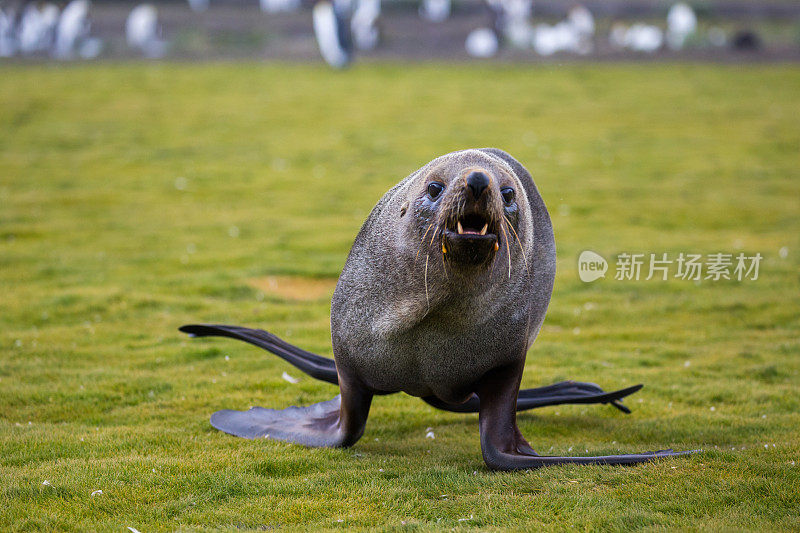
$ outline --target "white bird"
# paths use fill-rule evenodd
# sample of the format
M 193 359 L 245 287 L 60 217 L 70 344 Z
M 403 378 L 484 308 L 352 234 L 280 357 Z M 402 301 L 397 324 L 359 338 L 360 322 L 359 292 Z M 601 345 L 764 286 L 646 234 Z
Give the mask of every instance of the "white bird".
M 439 23 L 449 18 L 451 11 L 451 0 L 423 0 L 419 8 L 419 13 L 421 17 L 431 22 Z
M 498 52 L 499 46 L 498 39 L 494 31 L 488 28 L 479 28 L 472 31 L 468 36 L 465 42 L 465 46 L 467 53 L 471 56 L 479 58 L 488 58 L 494 56 Z
M 503 0 L 501 6 L 503 15 L 500 19 L 502 23 L 502 30 L 505 37 L 513 46 L 520 48 L 526 48 L 530 46 L 533 33 L 533 29 L 530 23 L 530 19 L 533 6 L 532 0 Z
M 18 31 L 18 41 L 19 49 L 24 55 L 47 50 L 53 41 L 55 30 L 59 17 L 59 10 L 57 6 L 47 3 L 40 10 L 35 4 L 29 4 L 26 8 L 21 19 Z
M 352 59 L 352 51 L 347 40 L 344 17 L 337 14 L 337 8 L 332 1 L 324 0 L 316 3 L 312 11 L 313 27 L 322 58 L 332 67 L 338 69 L 346 67 Z
M 536 52 L 541 55 L 547 56 L 563 51 L 576 53 L 582 51 L 580 45 L 581 41 L 581 37 L 578 31 L 569 22 L 563 21 L 553 26 L 542 24 L 538 25 L 534 36 L 533 45 Z
M 595 20 L 590 10 L 584 6 L 578 5 L 571 9 L 568 14 L 568 20 L 577 31 L 583 35 L 590 36 L 594 35 L 595 31 Z
M 532 41 L 534 50 L 540 55 L 548 56 L 558 52 L 567 52 L 585 55 L 590 53 L 594 50 L 593 39 L 595 28 L 594 19 L 590 11 L 582 6 L 577 6 L 568 13 L 567 19 L 552 26 L 545 24 L 540 24 L 536 26 Z
M 259 4 L 262 11 L 267 13 L 290 12 L 298 10 L 301 6 L 300 0 L 260 0 Z
M 671 49 L 676 50 L 683 48 L 687 38 L 697 31 L 697 18 L 695 13 L 690 6 L 684 3 L 677 3 L 670 8 L 667 18 L 667 43 Z
M 638 52 L 653 53 L 662 47 L 664 40 L 663 31 L 658 27 L 641 23 L 636 23 L 627 30 L 625 37 L 625 44 L 627 48 Z
M 533 7 L 533 0 L 503 0 L 501 5 L 505 16 L 510 20 L 528 20 L 531 15 Z
M 379 39 L 379 31 L 376 23 L 381 11 L 381 7 L 380 0 L 359 0 L 355 11 L 351 19 L 351 30 L 356 47 L 360 50 L 372 50 L 377 46 Z
M 166 44 L 159 37 L 157 11 L 153 5 L 149 4 L 142 4 L 135 7 L 130 13 L 126 21 L 126 36 L 129 46 L 137 49 L 142 52 L 145 56 L 153 58 L 161 57 L 165 54 Z
M 73 57 L 82 40 L 88 36 L 89 32 L 89 25 L 88 16 L 90 4 L 89 0 L 72 0 L 64 9 L 58 22 L 55 41 L 52 50 L 52 55 L 57 58 L 66 59 Z

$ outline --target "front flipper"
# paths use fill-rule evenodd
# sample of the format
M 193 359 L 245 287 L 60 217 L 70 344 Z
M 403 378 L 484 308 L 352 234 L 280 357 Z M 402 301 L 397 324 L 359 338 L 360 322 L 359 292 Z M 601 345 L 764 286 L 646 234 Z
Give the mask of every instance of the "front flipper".
M 226 410 L 218 411 L 211 416 L 211 425 L 220 430 L 235 436 L 252 439 L 263 438 L 292 442 L 313 447 L 342 447 L 343 439 L 339 426 L 339 418 L 341 406 L 341 396 L 337 394 L 335 398 L 306 407 L 289 407 L 283 410 L 253 407 L 246 411 Z
M 660 458 L 687 455 L 693 451 L 677 452 L 670 450 L 621 455 L 572 457 L 564 456 L 540 456 L 532 449 L 519 430 L 516 423 L 516 406 L 518 389 L 522 370 L 521 366 L 498 369 L 484 376 L 481 380 L 478 391 L 480 399 L 479 422 L 481 447 L 484 460 L 490 469 L 505 471 L 538 468 L 545 466 L 565 464 L 581 464 L 632 465 Z
M 373 394 L 343 373 L 340 377 L 340 394 L 333 399 L 306 407 L 290 407 L 282 410 L 254 407 L 246 411 L 224 410 L 214 413 L 211 417 L 211 424 L 217 429 L 236 436 L 250 439 L 265 438 L 290 442 L 312 447 L 348 447 L 354 445 L 364 432 Z
M 596 384 L 571 381 L 566 381 L 543 387 L 520 390 L 517 397 L 516 410 L 522 411 L 547 406 L 565 404 L 610 404 L 625 413 L 630 414 L 630 409 L 621 403 L 621 399 L 640 390 L 644 386 L 640 384 L 611 392 L 606 392 Z M 469 413 L 480 412 L 480 398 L 474 394 L 468 401 L 462 404 L 450 404 L 442 401 L 435 397 L 423 397 L 424 401 L 436 408 L 453 412 Z

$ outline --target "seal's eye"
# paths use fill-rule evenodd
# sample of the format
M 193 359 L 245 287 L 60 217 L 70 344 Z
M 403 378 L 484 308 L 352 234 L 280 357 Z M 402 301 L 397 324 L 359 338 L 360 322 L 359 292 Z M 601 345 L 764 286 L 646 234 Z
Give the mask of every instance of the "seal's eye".
M 510 205 L 514 201 L 515 195 L 515 190 L 510 187 L 506 187 L 501 190 L 501 194 L 504 202 L 506 205 Z
M 437 199 L 445 188 L 443 184 L 438 182 L 431 182 L 427 188 L 427 192 L 429 196 L 433 200 Z

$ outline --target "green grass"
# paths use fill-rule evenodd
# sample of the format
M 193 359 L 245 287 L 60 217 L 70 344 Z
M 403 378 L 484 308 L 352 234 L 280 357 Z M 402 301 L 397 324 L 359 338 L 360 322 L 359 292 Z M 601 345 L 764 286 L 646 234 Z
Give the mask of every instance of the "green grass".
M 3 67 L 0 95 L 0 530 L 206 530 L 365 528 L 406 529 L 797 530 L 800 526 L 800 237 L 800 69 L 793 67 L 650 65 L 539 67 L 364 65 L 343 74 L 304 65 L 134 65 Z M 635 467 L 556 467 L 525 473 L 490 473 L 481 461 L 476 416 L 442 413 L 405 394 L 376 398 L 363 440 L 349 450 L 314 450 L 281 443 L 235 439 L 211 429 L 207 416 L 217 408 L 306 404 L 331 398 L 336 389 L 305 377 L 295 386 L 280 378 L 289 365 L 249 345 L 227 340 L 188 340 L 175 329 L 185 322 L 212 321 L 264 327 L 307 349 L 330 355 L 328 299 L 292 300 L 253 289 L 247 280 L 268 275 L 335 278 L 361 223 L 382 193 L 418 166 L 447 151 L 474 146 L 502 146 L 531 169 L 553 216 L 560 269 L 547 323 L 528 358 L 524 387 L 573 377 L 613 388 L 644 382 L 647 387 L 630 399 L 631 417 L 606 406 L 556 406 L 520 415 L 521 429 L 538 451 L 553 454 L 704 448 L 704 454 Z M 586 248 L 610 257 L 621 252 L 762 252 L 760 279 L 744 282 L 579 282 L 576 258 Z

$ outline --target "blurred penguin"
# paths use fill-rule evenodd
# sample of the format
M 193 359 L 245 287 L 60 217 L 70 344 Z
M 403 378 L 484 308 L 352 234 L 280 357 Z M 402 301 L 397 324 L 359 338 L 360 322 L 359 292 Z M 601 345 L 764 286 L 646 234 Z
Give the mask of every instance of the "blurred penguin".
M 638 52 L 649 53 L 653 53 L 661 49 L 664 43 L 664 35 L 662 30 L 656 26 L 640 23 L 636 23 L 626 30 L 624 40 L 625 46 L 629 49 Z
M 158 58 L 163 57 L 166 51 L 166 43 L 160 39 L 157 12 L 156 8 L 150 4 L 142 4 L 135 7 L 130 13 L 126 21 L 126 38 L 129 45 L 141 52 L 147 57 L 152 58 Z
M 419 13 L 422 18 L 428 21 L 438 23 L 442 22 L 448 19 L 451 13 L 451 0 L 423 0 L 419 8 Z
M 358 0 L 357 6 L 350 22 L 351 26 L 352 35 L 356 48 L 363 51 L 373 50 L 378 44 L 380 36 L 377 21 L 381 11 L 381 7 L 380 0 Z
M 548 56 L 558 52 L 566 52 L 584 55 L 590 54 L 594 49 L 594 40 L 595 24 L 593 14 L 585 7 L 580 5 L 571 9 L 568 14 L 567 19 L 552 26 L 545 24 L 540 24 L 536 26 L 532 41 L 534 49 L 539 55 Z
M 488 27 L 484 27 L 473 30 L 466 39 L 465 44 L 465 49 L 470 56 L 478 58 L 489 58 L 494 56 L 498 53 L 499 47 L 499 40 L 496 31 Z
M 59 11 L 58 7 L 50 3 L 45 4 L 40 8 L 33 3 L 29 3 L 24 9 L 18 30 L 18 48 L 24 54 L 31 54 L 49 50 L 53 42 L 56 28 L 59 18 Z
M 533 31 L 530 21 L 533 8 L 533 0 L 504 0 L 501 4 L 502 8 L 502 17 L 499 22 L 500 26 L 497 28 L 502 34 L 508 43 L 517 48 L 530 48 Z
M 298 10 L 301 6 L 301 0 L 259 0 L 259 3 L 261 11 L 267 13 L 292 12 Z
M 60 59 L 72 59 L 83 45 L 87 47 L 81 55 L 85 57 L 93 57 L 99 53 L 99 48 L 94 54 L 86 53 L 89 47 L 96 47 L 99 40 L 89 40 L 90 44 L 86 46 L 90 29 L 89 14 L 90 2 L 86 0 L 72 0 L 64 9 L 58 22 L 55 40 L 51 52 L 54 57 Z
M 353 59 L 353 48 L 351 35 L 349 6 L 335 0 L 321 0 L 315 4 L 312 13 L 313 25 L 316 38 L 323 59 L 333 68 L 340 69 L 347 67 Z
M 697 17 L 691 7 L 685 3 L 677 3 L 670 8 L 667 18 L 667 29 L 666 40 L 669 47 L 673 50 L 679 50 L 683 48 L 687 39 L 697 31 Z

